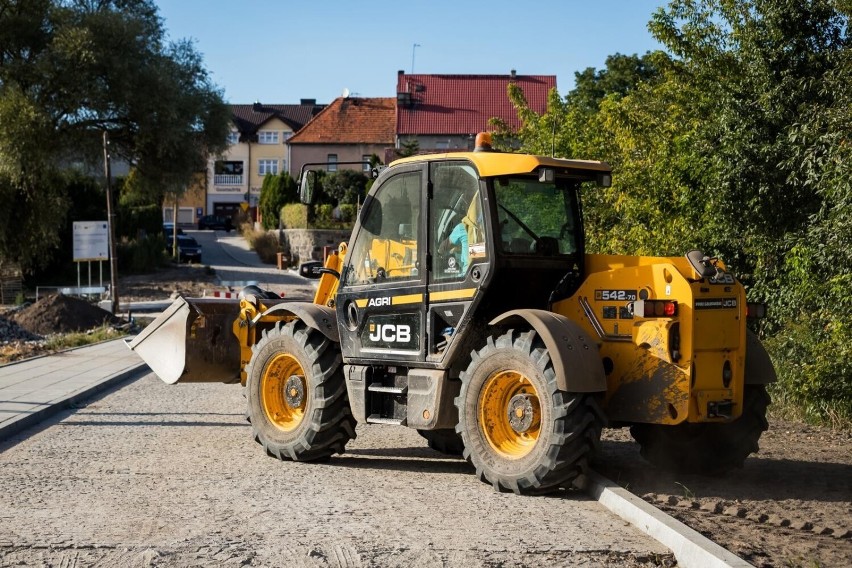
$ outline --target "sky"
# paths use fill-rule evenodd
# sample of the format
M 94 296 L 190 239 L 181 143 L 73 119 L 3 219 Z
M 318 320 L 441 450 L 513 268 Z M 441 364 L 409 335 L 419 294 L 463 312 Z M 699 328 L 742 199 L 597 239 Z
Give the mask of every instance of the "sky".
M 521 75 L 556 75 L 558 92 L 565 94 L 574 86 L 574 73 L 588 67 L 603 68 L 608 54 L 640 54 L 663 47 L 650 35 L 647 25 L 662 0 L 408 0 L 404 2 L 364 2 L 337 0 L 156 0 L 169 40 L 192 39 L 214 81 L 229 103 L 296 104 L 302 99 L 316 99 L 318 103 L 329 103 L 347 91 L 353 97 L 395 97 L 397 72 L 432 74 L 508 74 L 513 68 Z

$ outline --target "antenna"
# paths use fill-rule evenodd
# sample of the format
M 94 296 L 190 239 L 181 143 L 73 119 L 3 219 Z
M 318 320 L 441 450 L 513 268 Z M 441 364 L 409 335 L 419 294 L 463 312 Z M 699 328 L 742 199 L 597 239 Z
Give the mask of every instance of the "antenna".
M 421 47 L 421 45 L 417 43 L 414 43 L 412 49 L 412 59 L 411 70 L 411 74 L 415 74 L 414 73 L 415 51 L 417 47 Z
M 342 97 L 345 98 L 349 98 L 350 94 L 350 90 L 348 88 L 344 88 L 342 92 Z

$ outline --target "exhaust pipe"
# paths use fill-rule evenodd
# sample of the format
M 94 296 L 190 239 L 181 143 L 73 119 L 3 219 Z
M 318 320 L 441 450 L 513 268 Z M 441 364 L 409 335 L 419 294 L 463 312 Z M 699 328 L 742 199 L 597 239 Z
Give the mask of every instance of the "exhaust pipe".
M 126 342 L 129 348 L 138 354 L 157 376 L 168 384 L 200 382 L 235 383 L 240 381 L 240 345 L 231 328 L 239 315 L 239 300 L 207 298 L 188 299 L 180 297 L 137 336 Z

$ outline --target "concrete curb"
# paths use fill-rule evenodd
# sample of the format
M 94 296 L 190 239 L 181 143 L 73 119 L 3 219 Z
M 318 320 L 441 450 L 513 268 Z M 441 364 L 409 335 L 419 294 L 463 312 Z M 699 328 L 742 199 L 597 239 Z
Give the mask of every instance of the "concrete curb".
M 755 568 L 749 563 L 680 522 L 666 514 L 599 474 L 589 470 L 583 489 L 610 511 L 667 547 L 674 553 L 679 566 L 687 568 Z
M 79 402 L 90 398 L 114 386 L 139 375 L 149 370 L 147 364 L 140 362 L 139 364 L 106 378 L 100 382 L 76 392 L 66 395 L 28 414 L 24 414 L 5 423 L 0 429 L 0 441 L 4 441 L 26 429 L 31 427 L 64 410 L 68 409 Z

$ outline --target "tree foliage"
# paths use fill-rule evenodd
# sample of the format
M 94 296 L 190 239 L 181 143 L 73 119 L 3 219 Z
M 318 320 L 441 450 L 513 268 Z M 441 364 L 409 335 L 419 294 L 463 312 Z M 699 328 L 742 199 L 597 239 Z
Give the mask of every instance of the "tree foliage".
M 58 241 L 56 230 L 64 219 L 67 199 L 74 199 L 56 179 L 60 171 L 75 163 L 95 173 L 102 172 L 102 131 L 109 131 L 111 156 L 132 163 L 151 188 L 160 193 L 186 185 L 192 173 L 204 168 L 206 151 L 215 152 L 224 147 L 229 117 L 220 92 L 211 82 L 197 52 L 189 41 L 168 42 L 153 0 L 0 0 L 0 196 L 15 207 L 9 223 L 0 223 L 0 255 L 31 268 L 44 262 Z
M 323 181 L 323 191 L 332 199 L 335 204 L 355 204 L 363 201 L 366 194 L 366 189 L 369 178 L 364 173 L 354 170 L 344 169 L 337 172 L 326 175 Z
M 277 228 L 279 223 L 279 217 L 281 209 L 284 205 L 298 202 L 298 189 L 295 181 L 287 171 L 281 174 L 265 176 L 262 187 L 259 206 L 261 212 L 263 227 L 267 229 Z
M 722 257 L 748 286 L 750 299 L 769 302 L 771 316 L 761 327 L 781 378 L 775 396 L 798 406 L 812 417 L 852 419 L 852 266 L 852 176 L 850 171 L 852 119 L 852 63 L 848 32 L 850 6 L 830 0 L 674 0 L 655 13 L 649 27 L 668 50 L 639 57 L 612 56 L 603 71 L 589 69 L 577 74 L 576 88 L 563 98 L 551 92 L 546 112 L 540 116 L 529 109 L 521 93 L 510 88 L 509 93 L 523 124 L 516 132 L 497 124 L 501 140 L 519 139 L 524 150 L 557 155 L 603 159 L 613 164 L 614 187 L 583 193 L 589 251 L 679 255 L 694 247 Z

